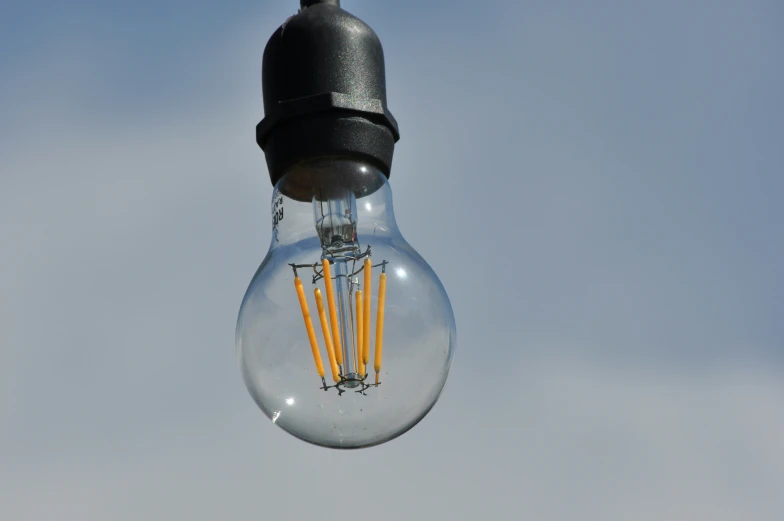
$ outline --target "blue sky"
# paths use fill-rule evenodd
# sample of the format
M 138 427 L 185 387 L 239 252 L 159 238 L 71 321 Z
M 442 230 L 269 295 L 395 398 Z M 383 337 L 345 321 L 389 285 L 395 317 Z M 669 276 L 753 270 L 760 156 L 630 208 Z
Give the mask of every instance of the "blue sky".
M 784 515 L 784 298 L 782 208 L 784 145 L 784 10 L 777 1 L 661 2 L 341 2 L 376 30 L 385 46 L 390 108 L 402 127 L 391 179 L 400 230 L 439 274 L 452 300 L 458 328 L 458 352 L 446 392 L 430 415 L 410 433 L 382 447 L 347 454 L 311 447 L 288 436 L 262 416 L 244 389 L 234 357 L 234 322 L 245 287 L 268 248 L 270 186 L 262 153 L 254 144 L 254 126 L 262 117 L 260 62 L 265 40 L 298 6 L 287 2 L 21 2 L 0 4 L 0 437 L 0 516 L 4 519 L 302 519 L 340 511 L 347 486 L 355 496 L 356 509 L 380 521 L 408 516 L 454 520 L 498 515 L 547 520 L 774 519 Z M 360 459 L 374 478 L 347 483 L 329 478 L 330 470 Z

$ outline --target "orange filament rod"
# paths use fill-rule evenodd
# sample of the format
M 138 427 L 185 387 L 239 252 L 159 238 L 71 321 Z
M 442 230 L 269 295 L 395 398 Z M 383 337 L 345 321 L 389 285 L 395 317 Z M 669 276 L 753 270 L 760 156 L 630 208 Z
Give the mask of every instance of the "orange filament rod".
M 364 264 L 364 286 L 365 290 L 363 303 L 364 307 L 363 316 L 364 323 L 362 329 L 364 335 L 363 348 L 362 363 L 367 365 L 369 361 L 370 341 L 371 329 L 370 325 L 371 313 L 371 285 L 372 265 L 370 257 L 366 257 Z
M 364 338 L 363 329 L 363 295 L 361 290 L 355 291 L 356 307 L 357 340 L 357 357 L 356 355 L 358 370 L 359 374 L 364 377 L 366 373 L 366 365 L 363 361 L 364 351 L 366 348 L 363 343 Z
M 323 275 L 325 282 L 326 298 L 327 298 L 334 349 L 337 364 L 342 365 L 343 361 L 342 344 L 340 330 L 338 326 L 338 317 L 334 297 L 333 285 L 330 266 L 328 258 L 322 261 L 323 271 Z
M 380 276 L 379 286 L 376 328 L 376 341 L 375 348 L 374 367 L 376 374 L 376 384 L 378 384 L 378 373 L 380 372 L 382 364 L 383 332 L 384 327 L 386 287 L 386 274 L 382 272 Z
M 323 379 L 325 373 L 316 338 L 302 283 L 299 277 L 295 277 L 295 286 L 302 312 L 304 321 L 314 360 L 319 376 Z
M 322 330 L 325 341 L 333 379 L 336 383 L 340 381 L 340 377 L 338 365 L 336 361 L 332 339 L 323 303 L 321 292 L 319 288 L 316 288 L 314 292 Z

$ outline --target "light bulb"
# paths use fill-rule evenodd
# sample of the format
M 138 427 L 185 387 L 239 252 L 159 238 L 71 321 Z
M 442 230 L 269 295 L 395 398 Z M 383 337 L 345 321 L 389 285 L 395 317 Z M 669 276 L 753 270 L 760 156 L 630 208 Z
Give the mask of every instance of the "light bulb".
M 236 333 L 237 351 L 245 383 L 257 405 L 278 426 L 298 438 L 317 445 L 336 448 L 359 448 L 379 444 L 397 437 L 416 425 L 435 404 L 444 386 L 455 349 L 455 323 L 449 300 L 440 280 L 421 256 L 404 240 L 395 221 L 390 183 L 380 170 L 360 159 L 323 158 L 300 162 L 287 170 L 275 185 L 272 200 L 272 239 L 270 249 L 250 284 L 240 310 Z
M 257 142 L 264 151 L 273 187 L 271 247 L 247 290 L 239 315 L 236 334 L 237 351 L 244 380 L 257 405 L 275 424 L 302 440 L 325 447 L 358 448 L 379 444 L 399 436 L 419 422 L 435 404 L 445 384 L 455 347 L 455 324 L 449 300 L 435 273 L 403 238 L 395 222 L 389 178 L 395 144 L 400 138 L 398 125 L 387 106 L 383 47 L 374 31 L 364 22 L 340 8 L 340 0 L 300 0 L 300 9 L 273 33 L 264 50 L 262 77 L 265 117 L 256 127 Z

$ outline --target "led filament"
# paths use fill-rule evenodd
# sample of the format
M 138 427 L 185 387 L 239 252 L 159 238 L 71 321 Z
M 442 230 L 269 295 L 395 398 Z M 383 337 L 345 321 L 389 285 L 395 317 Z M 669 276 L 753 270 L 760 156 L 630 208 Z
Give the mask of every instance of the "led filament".
M 340 396 L 347 389 L 361 388 L 355 391 L 364 395 L 368 388 L 378 386 L 382 362 L 384 315 L 386 292 L 386 261 L 372 266 L 369 246 L 366 252 L 357 256 L 346 255 L 337 260 L 325 258 L 320 263 L 306 264 L 290 264 L 294 272 L 294 283 L 317 372 L 322 381 L 322 390 L 335 388 Z M 315 271 L 311 282 L 315 285 L 322 279 L 329 313 L 328 321 L 321 290 L 316 286 L 314 294 L 334 385 L 326 385 L 324 368 L 303 286 L 296 269 L 311 268 Z M 364 383 L 367 377 L 366 367 L 369 362 L 370 342 L 370 299 L 373 267 L 382 267 L 379 278 L 374 360 L 375 380 L 373 384 Z M 332 264 L 352 262 L 352 269 L 363 258 L 363 264 L 351 273 L 332 275 Z M 337 291 L 337 301 L 335 286 L 344 287 L 345 282 L 339 278 L 347 279 L 346 292 Z M 364 283 L 359 283 L 361 273 Z

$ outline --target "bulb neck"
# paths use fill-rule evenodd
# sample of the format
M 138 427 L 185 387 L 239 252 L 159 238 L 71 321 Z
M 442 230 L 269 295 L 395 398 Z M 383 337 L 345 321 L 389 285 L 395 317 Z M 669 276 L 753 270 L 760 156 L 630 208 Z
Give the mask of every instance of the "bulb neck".
M 286 170 L 276 185 L 277 190 L 287 197 L 295 200 L 309 203 L 314 200 L 324 201 L 341 196 L 347 191 L 353 193 L 355 198 L 365 197 L 380 189 L 388 176 L 374 163 L 362 158 L 334 156 L 335 157 L 321 157 L 296 163 Z
M 368 164 L 347 159 L 329 159 L 302 163 L 291 169 L 279 180 L 273 192 L 271 211 L 273 229 L 271 249 L 296 245 L 302 241 L 313 241 L 312 247 L 318 246 L 325 256 L 332 258 L 352 256 L 366 248 L 367 238 L 371 236 L 378 240 L 391 239 L 399 235 L 393 211 L 391 186 L 382 172 Z

